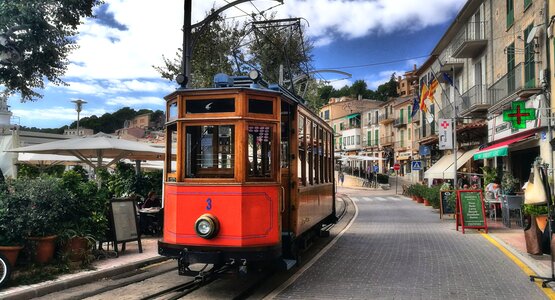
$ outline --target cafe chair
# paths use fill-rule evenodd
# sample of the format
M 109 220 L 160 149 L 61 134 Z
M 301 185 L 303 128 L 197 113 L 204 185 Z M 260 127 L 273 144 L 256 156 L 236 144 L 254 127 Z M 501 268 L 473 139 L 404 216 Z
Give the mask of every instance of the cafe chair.
M 511 227 L 512 220 L 514 220 L 516 225 L 522 227 L 522 211 L 521 207 L 523 202 L 523 196 L 519 195 L 503 195 L 502 208 L 502 214 L 503 224 L 507 227 Z

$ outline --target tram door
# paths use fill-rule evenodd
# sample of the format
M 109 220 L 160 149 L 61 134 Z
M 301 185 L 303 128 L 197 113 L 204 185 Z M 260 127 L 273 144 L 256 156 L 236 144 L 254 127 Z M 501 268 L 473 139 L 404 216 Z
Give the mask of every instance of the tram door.
M 294 116 L 294 109 L 293 105 L 284 101 L 281 101 L 281 126 L 280 161 L 281 181 L 282 191 L 284 199 L 283 204 L 284 204 L 282 216 L 282 232 L 291 232 L 291 226 L 289 217 L 291 205 L 291 185 L 292 181 L 291 168 L 291 141 L 293 134 L 291 127 Z

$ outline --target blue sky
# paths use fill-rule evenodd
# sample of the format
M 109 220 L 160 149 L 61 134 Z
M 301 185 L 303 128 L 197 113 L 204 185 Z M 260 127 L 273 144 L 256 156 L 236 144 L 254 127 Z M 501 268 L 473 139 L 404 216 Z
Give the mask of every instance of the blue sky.
M 182 42 L 183 0 L 148 1 L 144 0 L 107 0 L 105 4 L 96 10 L 97 18 L 85 20 L 78 37 L 79 48 L 69 56 L 70 64 L 64 79 L 69 86 L 57 86 L 50 84 L 41 92 L 45 97 L 34 102 L 21 103 L 17 94 L 10 98 L 9 103 L 16 124 L 46 128 L 66 125 L 77 119 L 76 112 L 71 100 L 82 99 L 88 102 L 81 113 L 81 117 L 112 112 L 126 106 L 136 109 L 146 108 L 164 110 L 164 96 L 175 90 L 176 84 L 163 80 L 151 66 L 161 64 L 163 55 L 172 58 Z M 304 17 L 309 25 L 305 33 L 315 44 L 313 65 L 316 69 L 335 68 L 353 74 L 351 79 L 331 73 L 321 75 L 338 88 L 359 79 L 365 80 L 371 89 L 388 80 L 391 73 L 403 74 L 415 64 L 420 65 L 426 58 L 416 58 L 429 54 L 464 3 L 464 0 L 284 0 L 284 4 L 273 8 L 278 18 L 293 17 Z M 260 0 L 248 2 L 226 11 L 226 16 L 238 16 L 267 9 L 278 4 L 270 0 Z M 203 19 L 208 9 L 225 5 L 227 0 L 193 0 L 193 23 Z M 358 66 L 398 60 L 404 60 L 396 63 L 353 68 L 342 68 L 349 66 Z

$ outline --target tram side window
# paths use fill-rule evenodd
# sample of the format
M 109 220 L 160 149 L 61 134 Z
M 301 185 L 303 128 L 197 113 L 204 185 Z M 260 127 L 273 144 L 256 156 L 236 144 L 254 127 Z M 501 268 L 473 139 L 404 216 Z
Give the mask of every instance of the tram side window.
M 306 153 L 305 148 L 306 150 L 305 139 L 305 117 L 299 114 L 298 123 L 298 149 L 299 149 L 297 170 L 299 181 L 299 185 L 306 186 Z
M 186 178 L 234 178 L 234 134 L 235 130 L 233 125 L 206 125 L 202 126 L 186 126 Z
M 307 119 L 305 132 L 306 134 L 306 157 L 307 155 L 306 164 L 306 168 L 307 184 L 311 184 L 310 185 L 314 184 L 314 179 L 313 164 L 314 162 L 313 151 L 312 151 L 314 146 L 313 142 L 312 133 L 312 121 Z
M 166 164 L 166 170 L 168 174 L 167 181 L 172 182 L 176 181 L 175 173 L 176 175 L 177 165 L 176 153 L 177 147 L 177 127 L 175 123 L 167 127 L 167 137 L 168 137 L 166 146 L 167 150 Z
M 255 178 L 272 178 L 272 143 L 273 139 L 272 132 L 272 127 L 268 126 L 262 126 L 248 125 L 248 177 Z

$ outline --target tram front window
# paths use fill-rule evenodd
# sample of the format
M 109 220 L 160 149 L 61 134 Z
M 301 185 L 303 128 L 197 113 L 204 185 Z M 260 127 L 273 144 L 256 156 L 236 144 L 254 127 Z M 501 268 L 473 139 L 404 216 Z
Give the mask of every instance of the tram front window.
M 251 178 L 272 178 L 272 143 L 273 139 L 272 134 L 272 127 L 268 126 L 264 126 L 248 125 L 248 176 Z
M 202 126 L 186 126 L 186 171 L 185 173 L 187 178 L 234 178 L 234 141 L 235 131 L 233 125 L 204 125 Z

